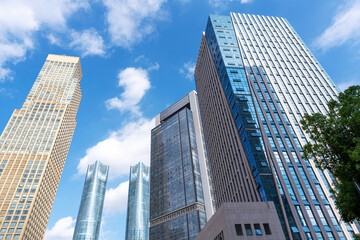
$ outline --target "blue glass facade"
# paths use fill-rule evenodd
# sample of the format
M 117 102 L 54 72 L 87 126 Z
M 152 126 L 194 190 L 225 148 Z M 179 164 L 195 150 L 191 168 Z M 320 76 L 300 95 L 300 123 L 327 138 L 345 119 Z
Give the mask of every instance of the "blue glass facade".
M 268 196 L 265 191 L 263 183 L 270 180 L 265 180 L 271 171 L 265 153 L 256 149 L 263 148 L 263 142 L 260 137 L 260 130 L 256 115 L 254 103 L 251 95 L 251 91 L 246 77 L 245 68 L 243 67 L 239 49 L 230 17 L 220 16 L 211 16 L 210 19 L 215 18 L 216 24 L 209 23 L 206 31 L 206 35 L 212 54 L 215 56 L 214 61 L 217 68 L 219 76 L 227 97 L 228 103 L 231 108 L 232 115 L 242 140 L 246 155 L 253 172 L 262 200 L 267 202 Z M 274 188 L 270 182 L 269 189 Z
M 150 202 L 150 240 L 172 239 L 176 240 L 185 239 L 195 239 L 201 228 L 205 225 L 206 219 L 204 200 L 199 163 L 192 112 L 190 110 L 190 104 L 186 104 L 162 119 L 161 123 L 152 130 L 151 137 L 151 159 Z
M 241 140 L 241 147 L 244 152 L 258 191 L 262 201 L 274 201 L 286 238 L 301 239 L 351 239 L 352 233 L 357 231 L 354 225 L 350 226 L 339 219 L 329 190 L 332 181 L 330 173 L 318 170 L 313 161 L 303 160 L 301 146 L 309 140 L 298 124 L 303 114 L 319 112 L 326 114 L 326 102 L 336 97 L 337 88 L 332 81 L 289 24 L 287 20 L 280 18 L 231 13 L 230 17 L 210 15 L 202 44 L 207 46 L 200 49 L 196 72 L 196 80 L 200 99 L 212 97 L 205 91 L 210 85 L 204 67 L 215 71 L 234 124 Z M 221 201 L 232 201 L 237 190 L 231 191 L 233 186 L 226 186 L 216 189 L 219 184 L 215 181 L 215 192 Z M 214 64 L 206 65 L 202 59 L 207 53 Z M 232 169 L 234 160 L 225 161 L 225 168 Z M 207 111 L 201 118 L 206 119 L 216 116 Z M 247 201 L 257 201 L 256 197 L 251 195 Z M 209 162 L 218 161 L 209 156 Z M 214 138 L 207 138 L 207 141 L 213 142 Z M 220 179 L 213 173 L 213 179 Z M 205 107 L 206 101 L 201 101 Z
M 271 170 L 265 151 L 263 139 L 261 137 L 261 132 L 255 109 L 254 101 L 249 83 L 247 80 L 245 68 L 242 63 L 240 51 L 230 16 L 210 16 L 205 35 L 211 52 L 214 57 L 214 62 L 226 96 L 236 126 L 241 139 L 243 149 L 245 150 L 246 158 L 250 166 L 262 201 L 273 201 L 278 211 L 279 217 L 284 229 L 286 230 L 286 226 L 281 209 L 279 197 L 278 197 L 274 180 L 272 175 Z M 293 218 L 291 215 L 287 217 Z
M 105 165 L 98 161 L 93 164 L 88 166 L 88 167 L 79 210 L 74 233 L 73 240 L 97 240 L 99 237 L 100 228 L 103 206 L 105 195 L 106 185 L 108 176 L 109 166 Z
M 138 163 L 138 164 L 130 167 L 129 186 L 127 216 L 126 232 L 125 239 L 128 240 L 149 240 L 149 213 L 150 173 L 150 169 L 142 163 Z

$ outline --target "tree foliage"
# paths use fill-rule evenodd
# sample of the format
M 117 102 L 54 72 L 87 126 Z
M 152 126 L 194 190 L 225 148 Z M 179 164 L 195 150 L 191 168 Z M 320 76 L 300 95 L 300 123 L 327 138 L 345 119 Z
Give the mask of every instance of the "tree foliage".
M 338 95 L 338 101 L 332 100 L 328 102 L 329 114 L 325 115 L 318 113 L 311 115 L 305 115 L 301 123 L 303 128 L 310 136 L 313 141 L 304 146 L 304 156 L 309 159 L 314 159 L 318 166 L 323 170 L 328 169 L 337 180 L 336 187 L 333 191 L 335 198 L 335 202 L 344 220 L 351 223 L 355 219 L 360 220 L 360 194 L 355 187 L 355 183 L 360 184 L 360 86 L 352 86 Z

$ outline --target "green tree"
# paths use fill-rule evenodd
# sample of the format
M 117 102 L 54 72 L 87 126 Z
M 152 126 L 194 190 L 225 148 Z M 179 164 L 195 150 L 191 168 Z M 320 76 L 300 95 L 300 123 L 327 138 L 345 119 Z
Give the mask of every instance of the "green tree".
M 360 182 L 360 86 L 352 86 L 338 95 L 338 101 L 332 100 L 328 102 L 329 111 L 328 115 L 324 115 L 317 113 L 310 115 L 305 115 L 301 123 L 303 128 L 310 136 L 313 141 L 304 146 L 304 156 L 308 159 L 314 159 L 318 166 L 323 170 L 328 169 L 337 180 L 336 187 L 332 192 L 335 197 L 335 202 L 344 221 L 351 222 L 355 220 L 360 220 L 360 190 L 359 186 Z

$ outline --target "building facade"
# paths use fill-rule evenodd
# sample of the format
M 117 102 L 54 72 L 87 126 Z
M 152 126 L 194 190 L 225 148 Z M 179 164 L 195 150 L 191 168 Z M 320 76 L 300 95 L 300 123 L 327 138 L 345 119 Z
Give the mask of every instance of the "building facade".
M 125 240 L 149 240 L 149 216 L 150 184 L 150 168 L 142 163 L 138 163 L 137 165 L 130 167 L 129 186 L 128 199 L 127 214 L 126 233 Z
M 286 19 L 282 18 L 232 13 L 228 16 L 210 16 L 202 39 L 195 71 L 195 77 L 204 129 L 218 208 L 225 202 L 236 201 L 244 202 L 253 201 L 274 201 L 286 239 L 351 239 L 354 232 L 358 233 L 356 226 L 347 224 L 342 221 L 331 196 L 330 189 L 333 179 L 329 172 L 317 169 L 313 160 L 302 159 L 302 146 L 310 140 L 301 128 L 299 123 L 303 115 L 318 112 L 326 114 L 328 101 L 337 97 L 338 89 Z
M 204 137 L 202 133 L 202 129 L 196 91 L 193 91 L 159 114 L 156 118 L 156 126 L 151 133 L 150 202 L 150 240 L 173 239 L 175 240 L 186 239 L 194 240 L 197 235 L 206 222 L 213 215 L 215 204 L 212 192 L 212 186 L 210 172 L 208 164 Z
M 196 240 L 284 240 L 285 238 L 277 213 L 275 206 L 273 202 L 267 201 L 269 202 L 228 202 L 224 203 L 217 210 L 210 220 L 206 224 L 196 238 Z
M 106 188 L 107 178 L 108 178 L 109 166 L 105 165 L 98 161 L 95 162 L 95 163 L 88 166 L 87 172 L 86 176 L 80 205 L 76 223 L 73 238 L 73 240 L 95 240 L 99 239 L 101 220 L 104 201 Z
M 24 103 L 20 109 L 15 109 L 0 137 L 0 222 L 1 226 L 0 239 L 43 239 L 47 224 L 68 152 L 76 124 L 76 116 L 81 97 L 80 83 L 82 76 L 80 61 L 78 57 L 61 56 L 49 54 Z

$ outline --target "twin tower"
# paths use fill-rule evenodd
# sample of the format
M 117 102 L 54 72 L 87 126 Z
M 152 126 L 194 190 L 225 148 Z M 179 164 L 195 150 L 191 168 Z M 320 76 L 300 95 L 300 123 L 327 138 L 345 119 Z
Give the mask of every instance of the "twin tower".
M 192 92 L 158 115 L 156 119 L 156 125 L 151 134 L 151 156 L 150 177 L 148 168 L 140 164 L 131 169 L 131 178 L 139 179 L 134 191 L 130 183 L 127 237 L 131 239 L 161 239 L 350 239 L 354 233 L 359 233 L 359 223 L 348 224 L 342 220 L 330 192 L 334 180 L 329 172 L 318 169 L 312 159 L 303 159 L 302 147 L 311 139 L 299 125 L 303 115 L 316 113 L 327 114 L 327 102 L 336 98 L 339 90 L 287 20 L 282 18 L 232 13 L 228 16 L 210 16 L 203 34 L 195 70 L 196 93 Z M 80 81 L 82 77 L 80 60 L 76 57 L 49 55 L 22 107 L 15 110 L 0 137 L 0 239 L 39 239 L 43 238 L 76 123 L 76 116 L 81 97 Z M 88 229 L 96 231 L 99 227 L 103 199 L 95 197 L 104 194 L 108 168 L 98 162 L 89 167 L 75 233 Z M 94 232 L 90 237 L 84 235 L 78 239 L 98 239 Z M 135 204 L 139 210 L 132 211 L 131 204 Z M 145 238 L 139 237 L 143 231 Z

